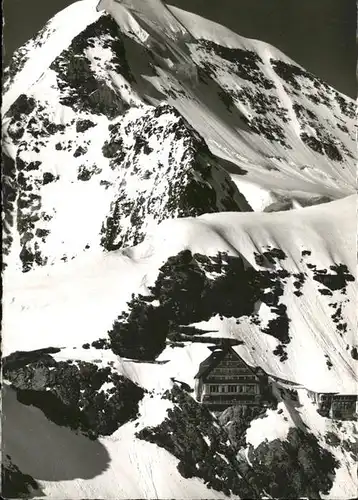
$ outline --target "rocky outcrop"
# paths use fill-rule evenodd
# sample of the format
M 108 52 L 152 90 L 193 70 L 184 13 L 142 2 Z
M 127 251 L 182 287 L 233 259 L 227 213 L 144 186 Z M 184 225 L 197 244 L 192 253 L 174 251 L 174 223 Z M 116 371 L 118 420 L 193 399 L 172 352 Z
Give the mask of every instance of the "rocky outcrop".
M 318 498 L 329 493 L 332 487 L 336 470 L 340 464 L 334 455 L 323 447 L 316 437 L 311 432 L 305 432 L 298 428 L 291 428 L 285 441 L 278 439 L 270 442 L 264 441 L 255 449 L 251 446 L 249 450 L 248 457 L 256 476 L 256 480 L 270 496 L 291 499 L 302 497 Z
M 2 454 L 1 475 L 1 491 L 3 498 L 9 499 L 12 498 L 25 498 L 27 499 L 36 497 L 38 498 L 44 496 L 39 483 L 32 477 L 28 474 L 23 473 L 18 466 L 13 463 L 11 456 Z
M 162 447 L 179 459 L 178 468 L 181 475 L 187 478 L 197 477 L 203 480 L 207 486 L 228 495 L 238 495 L 242 498 L 260 498 L 259 490 L 246 474 L 246 469 L 242 468 L 224 430 L 220 427 L 209 411 L 197 402 L 183 390 L 175 386 L 164 397 L 174 404 L 173 409 L 169 409 L 166 418 L 159 426 L 146 428 L 137 433 L 137 437 Z
M 262 255 L 256 255 L 257 263 L 264 269 L 256 270 L 250 266 L 246 266 L 242 258 L 221 253 L 210 257 L 200 254 L 193 254 L 189 251 L 183 251 L 169 259 L 161 268 L 158 276 L 149 296 L 135 296 L 128 304 L 129 308 L 116 319 L 109 333 L 112 351 L 122 356 L 148 360 L 155 359 L 164 349 L 167 340 L 178 340 L 190 338 L 190 330 L 186 330 L 187 334 L 180 333 L 183 326 L 207 320 L 216 315 L 235 319 L 240 324 L 240 318 L 249 316 L 251 322 L 259 327 L 262 334 L 268 334 L 280 341 L 280 346 L 273 352 L 284 362 L 287 358 L 285 347 L 290 341 L 289 327 L 290 319 L 287 313 L 287 307 L 281 300 L 288 280 L 297 278 L 281 268 L 279 262 L 287 257 L 280 249 L 271 248 L 264 251 Z M 256 311 L 257 305 L 260 301 L 271 309 L 272 318 L 263 326 Z
M 52 421 L 58 425 L 68 427 L 74 430 L 79 430 L 92 439 L 96 439 L 100 435 L 109 435 L 116 431 L 120 426 L 137 416 L 138 410 L 138 404 L 144 394 L 143 390 L 128 379 L 116 373 L 110 365 L 103 367 L 96 364 L 83 361 L 66 360 L 56 361 L 52 355 L 59 353 L 61 349 L 49 348 L 31 352 L 16 352 L 5 358 L 3 374 L 4 378 L 16 390 L 18 400 L 23 404 L 36 406 Z
M 166 219 L 180 217 L 193 216 L 220 211 L 251 211 L 250 207 L 217 159 L 212 155 L 204 141 L 172 106 L 165 105 L 149 109 L 135 119 L 127 120 L 110 126 L 110 138 L 105 143 L 102 149 L 104 156 L 109 159 L 110 168 L 115 171 L 117 176 L 114 200 L 111 203 L 110 211 L 102 227 L 101 245 L 107 250 L 117 249 L 124 246 L 131 246 L 141 242 L 150 227 Z
M 5 186 L 9 193 L 7 200 L 6 254 L 10 252 L 14 232 L 19 234 L 19 258 L 24 272 L 39 266 L 72 259 L 86 249 L 100 247 L 107 251 L 138 244 L 157 223 L 169 218 L 191 216 L 220 211 L 251 211 L 250 207 L 216 157 L 212 155 L 204 141 L 172 106 L 163 105 L 132 110 L 113 122 L 107 120 L 98 122 L 95 116 L 90 120 L 81 114 L 66 124 L 54 123 L 51 112 L 34 99 L 23 96 L 11 108 L 8 129 L 18 147 L 14 166 L 9 158 Z M 98 203 L 93 217 L 93 202 L 97 199 Z M 66 197 L 69 189 L 72 193 L 71 198 Z M 63 204 L 58 204 L 59 199 L 66 200 Z

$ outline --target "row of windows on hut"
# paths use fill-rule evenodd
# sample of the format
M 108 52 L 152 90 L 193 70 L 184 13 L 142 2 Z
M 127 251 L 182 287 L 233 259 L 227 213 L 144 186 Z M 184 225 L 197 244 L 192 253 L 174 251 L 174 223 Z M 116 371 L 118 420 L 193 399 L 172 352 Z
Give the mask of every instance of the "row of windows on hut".
M 258 386 L 254 384 L 238 385 L 233 385 L 229 384 L 231 385 L 208 385 L 209 391 L 205 391 L 203 392 L 210 393 L 239 393 L 254 394 L 258 394 L 259 392 Z

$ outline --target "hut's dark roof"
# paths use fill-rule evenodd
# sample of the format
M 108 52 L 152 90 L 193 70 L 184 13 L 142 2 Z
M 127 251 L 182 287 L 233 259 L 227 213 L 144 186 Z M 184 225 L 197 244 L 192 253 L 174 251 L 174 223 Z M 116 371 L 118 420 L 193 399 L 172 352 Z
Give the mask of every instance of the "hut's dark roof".
M 196 378 L 201 378 L 205 375 L 211 371 L 219 364 L 222 359 L 224 359 L 229 352 L 242 361 L 247 367 L 251 371 L 256 375 L 255 370 L 247 364 L 235 350 L 230 346 L 220 349 L 215 350 L 211 353 L 209 357 L 204 360 L 199 366 L 199 370 L 195 377 Z

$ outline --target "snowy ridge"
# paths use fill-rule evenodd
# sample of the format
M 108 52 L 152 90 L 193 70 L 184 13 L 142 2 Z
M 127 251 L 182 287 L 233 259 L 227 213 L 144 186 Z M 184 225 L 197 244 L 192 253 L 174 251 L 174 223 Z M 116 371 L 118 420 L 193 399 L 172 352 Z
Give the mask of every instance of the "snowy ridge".
M 61 11 L 51 19 L 37 37 L 28 41 L 15 55 L 13 64 L 15 67 L 10 66 L 5 72 L 4 95 L 2 105 L 2 114 L 6 113 L 13 102 L 22 94 L 27 92 L 34 83 L 38 80 L 53 61 L 68 45 L 74 37 L 84 29 L 89 23 L 93 22 L 100 16 L 96 10 L 97 0 L 80 0 Z
M 224 214 L 206 215 L 189 221 L 183 220 L 167 221 L 160 225 L 154 238 L 133 249 L 132 255 L 136 259 L 140 256 L 157 255 L 165 242 L 169 247 L 163 259 L 176 254 L 183 248 L 190 248 L 193 253 L 214 255 L 219 251 L 226 251 L 243 257 L 251 265 L 256 266 L 255 251 L 266 248 L 279 248 L 288 258 L 280 261 L 279 266 L 291 273 L 309 272 L 302 289 L 303 295 L 298 297 L 293 294 L 295 287 L 288 287 L 284 297 L 292 323 L 290 329 L 293 341 L 288 348 L 291 352 L 292 359 L 297 359 L 298 363 L 293 369 L 275 357 L 266 357 L 275 344 L 271 337 L 257 338 L 257 326 L 242 321 L 237 327 L 235 319 L 222 322 L 217 316 L 209 322 L 199 323 L 202 329 L 222 332 L 222 336 L 243 339 L 246 345 L 234 348 L 253 366 L 262 366 L 267 372 L 323 392 L 329 390 L 346 393 L 355 393 L 357 385 L 356 361 L 351 358 L 347 344 L 352 347 L 356 342 L 357 314 L 355 308 L 357 290 L 355 282 L 348 285 L 345 298 L 337 292 L 344 304 L 345 318 L 348 322 L 348 327 L 343 337 L 338 336 L 335 323 L 331 321 L 329 302 L 334 301 L 335 293 L 331 296 L 321 295 L 317 289 L 317 282 L 312 280 L 314 274 L 307 265 L 314 265 L 318 268 L 328 269 L 332 263 L 345 263 L 354 275 L 356 271 L 355 258 L 356 243 L 354 233 L 357 198 L 353 196 L 342 201 L 304 210 L 261 215 L 251 214 Z M 320 365 L 317 361 L 326 350 L 337 363 L 337 369 L 328 370 L 324 362 Z M 167 234 L 181 234 L 182 238 L 173 241 Z M 301 256 L 305 250 L 311 253 L 306 259 Z M 304 366 L 299 360 L 305 357 Z M 330 240 L 326 239 L 325 234 L 330 234 Z M 261 304 L 264 313 L 265 304 Z
M 98 4 L 98 23 L 92 18 L 87 25 L 93 26 L 92 31 L 84 30 L 81 37 L 91 39 L 90 47 L 82 40 L 85 58 L 89 60 L 97 85 L 90 94 L 91 100 L 86 107 L 88 112 L 101 109 L 97 101 L 117 101 L 117 108 L 126 104 L 138 106 L 142 102 L 150 102 L 155 105 L 164 100 L 178 109 L 203 137 L 214 154 L 227 160 L 226 166 L 240 188 L 246 189 L 249 204 L 255 209 L 262 209 L 249 185 L 265 190 L 267 200 L 284 200 L 280 205 L 315 203 L 318 197 L 338 198 L 355 192 L 354 102 L 309 73 L 275 48 L 262 42 L 246 39 L 207 20 L 173 7 L 166 7 L 160 2 L 117 2 L 109 0 Z M 20 93 L 37 93 L 40 100 L 45 88 L 52 86 L 43 67 L 41 83 L 35 83 L 32 72 L 22 69 L 17 75 L 30 84 L 13 94 L 7 93 L 3 99 L 7 110 Z M 59 25 L 48 37 L 40 49 L 47 52 L 47 64 L 54 62 L 59 54 L 52 49 L 63 27 Z M 120 45 L 102 43 L 108 33 L 122 41 Z M 105 11 L 114 17 L 118 32 L 103 19 Z M 77 73 L 85 75 L 87 71 L 85 62 L 75 61 Z M 65 51 L 61 57 L 67 65 L 71 54 Z M 56 63 L 53 68 L 57 74 L 64 65 Z M 80 8 L 74 4 L 65 12 L 72 16 L 71 9 Z M 127 64 L 118 72 L 119 67 L 125 60 Z M 91 13 L 94 6 L 89 1 L 88 6 Z M 65 101 L 70 105 L 71 100 L 68 95 Z
M 137 16 L 140 21 L 146 23 L 156 32 L 162 30 L 165 36 L 170 38 L 175 42 L 181 41 L 183 38 L 187 39 L 190 34 L 183 24 L 176 18 L 161 0 L 150 0 L 143 2 L 140 0 L 121 0 L 114 3 L 118 4 L 114 7 L 120 10 L 125 9 Z M 101 0 L 96 7 L 98 11 L 104 10 L 111 8 L 112 0 Z
M 341 102 L 347 102 L 347 98 L 329 88 L 326 84 L 303 70 L 281 52 L 265 43 L 245 39 L 216 24 L 175 8 L 169 8 L 174 13 L 173 21 L 179 20 L 188 30 L 192 39 L 185 41 L 183 49 L 196 64 L 194 80 L 180 78 L 181 72 L 171 70 L 167 66 L 158 68 L 159 75 L 150 77 L 150 82 L 160 91 L 166 93 L 167 97 L 206 139 L 214 152 L 243 168 L 249 167 L 249 176 L 267 188 L 275 186 L 277 191 L 287 186 L 298 191 L 298 176 L 304 193 L 317 191 L 317 184 L 325 184 L 325 189 L 321 194 L 338 196 L 337 187 L 348 193 L 354 184 L 354 172 L 352 168 L 354 135 L 349 132 L 353 127 L 353 120 L 345 133 L 336 122 L 339 118 Z M 107 2 L 103 5 L 113 16 L 123 30 L 123 3 Z M 328 158 L 324 158 L 325 166 L 311 170 L 309 165 L 317 163 L 317 152 L 327 155 L 313 142 L 318 133 L 318 140 L 327 143 Z M 349 166 L 345 173 L 331 162 L 340 157 L 335 153 L 337 148 L 352 152 L 344 160 Z M 238 73 L 229 61 L 237 57 L 246 57 L 249 66 L 244 62 L 243 70 Z M 276 74 L 272 66 L 274 61 L 283 62 L 285 73 Z M 317 107 L 319 107 L 318 116 L 324 115 L 325 128 L 320 130 L 316 121 Z M 267 108 L 268 114 L 263 121 L 257 111 L 257 101 L 261 108 Z M 346 109 L 351 121 L 354 117 L 354 106 L 352 100 Z M 159 40 L 164 43 L 161 32 L 156 31 L 152 36 L 153 41 Z M 290 77 L 291 65 L 297 73 L 300 84 Z M 302 106 L 310 116 L 308 125 L 300 110 Z M 298 99 L 297 85 L 307 89 Z M 183 72 L 193 73 L 182 59 Z M 299 158 L 302 172 L 298 175 L 296 167 Z M 259 134 L 261 147 L 257 149 L 257 138 L 254 134 Z M 223 101 L 229 108 L 229 115 L 223 106 Z M 258 161 L 260 166 L 258 173 L 255 165 Z M 148 46 L 151 32 L 144 45 Z M 341 124 L 344 129 L 346 121 L 345 117 Z M 255 63 L 252 53 L 258 56 Z M 126 15 L 133 10 L 130 5 Z M 282 183 L 282 172 L 286 176 Z M 159 10 L 159 2 L 154 5 Z M 306 138 L 306 133 L 314 139 Z
M 36 325 L 38 340 L 30 338 L 28 348 L 41 348 L 45 335 L 49 344 L 60 347 L 72 340 L 71 325 L 81 324 L 84 308 L 88 308 L 85 327 L 79 342 L 90 342 L 104 335 L 134 290 L 143 293 L 155 280 L 162 262 L 188 248 L 191 252 L 213 256 L 222 251 L 242 258 L 256 268 L 255 252 L 263 253 L 266 248 L 279 248 L 287 257 L 279 262 L 279 267 L 293 274 L 303 272 L 307 275 L 302 289 L 303 295 L 295 297 L 293 284 L 288 282 L 284 299 L 291 322 L 289 329 L 292 340 L 287 346 L 289 358 L 296 359 L 298 364 L 282 363 L 278 357 L 269 355 L 279 343 L 275 338 L 260 333 L 260 328 L 243 319 L 238 326 L 235 318 L 222 321 L 215 315 L 208 324 L 200 322 L 200 328 L 220 332 L 220 336 L 243 339 L 246 344 L 237 348 L 250 364 L 262 366 L 269 373 L 323 391 L 328 387 L 333 391 L 354 392 L 357 383 L 355 363 L 350 354 L 351 348 L 356 345 L 355 328 L 357 318 L 355 309 L 356 283 L 348 281 L 344 295 L 338 290 L 327 296 L 319 293 L 313 270 L 307 264 L 313 265 L 320 269 L 328 269 L 331 264 L 346 264 L 351 274 L 355 275 L 354 251 L 356 247 L 354 235 L 356 196 L 345 200 L 303 210 L 269 214 L 212 214 L 193 219 L 179 219 L 162 223 L 151 237 L 132 249 L 126 249 L 123 254 L 112 254 L 102 257 L 89 256 L 78 269 L 75 262 L 56 268 L 18 276 L 11 273 L 6 284 L 8 292 L 4 303 L 9 306 L 9 323 L 5 320 L 4 327 L 7 337 L 4 344 L 5 353 L 26 347 L 21 332 L 23 323 Z M 336 325 L 331 319 L 330 302 L 341 302 L 347 327 L 343 335 L 339 335 Z M 46 316 L 41 317 L 41 310 L 46 306 L 52 318 L 56 317 L 51 334 L 46 332 L 49 324 Z M 134 282 L 132 287 L 123 287 L 116 279 L 109 281 L 110 276 L 122 275 Z M 52 304 L 51 294 L 52 282 L 58 292 L 59 300 Z M 329 352 L 334 367 L 328 370 L 324 357 Z M 78 278 L 78 285 L 68 288 L 74 272 Z M 88 273 L 93 267 L 98 268 L 97 277 Z M 301 355 L 306 359 L 304 366 L 300 363 Z M 304 251 L 312 252 L 306 257 L 301 257 Z M 60 332 L 69 332 L 67 340 Z M 76 303 L 75 296 L 83 298 Z M 17 313 L 19 307 L 23 310 L 22 314 Z M 98 294 L 104 298 L 98 302 Z M 261 304 L 264 316 L 265 305 Z M 65 312 L 71 304 L 71 311 Z M 108 296 L 104 291 L 108 286 Z M 330 235 L 329 241 L 324 237 Z
M 58 88 L 53 69 L 32 98 L 23 96 L 13 106 L 7 122 L 7 153 L 15 157 L 15 168 L 9 167 L 5 181 L 14 198 L 7 211 L 8 219 L 14 218 L 14 223 L 7 228 L 8 236 L 5 248 L 10 262 L 28 272 L 33 266 L 52 264 L 56 261 L 73 259 L 85 251 L 111 250 L 140 242 L 149 228 L 167 217 L 195 215 L 220 210 L 252 210 L 219 162 L 209 151 L 204 141 L 172 107 L 164 105 L 155 108 L 143 105 L 129 109 L 128 104 L 120 101 L 121 115 L 115 119 L 91 114 L 82 109 L 76 111 L 58 102 L 73 98 L 66 86 Z M 45 103 L 38 98 L 42 88 L 51 82 L 52 95 Z
M 30 350 L 43 347 L 45 337 L 47 345 L 69 347 L 53 357 L 58 360 L 79 359 L 83 362 L 111 363 L 115 371 L 152 393 L 140 405 L 140 417 L 135 427 L 127 423 L 113 435 L 100 440 L 111 455 L 111 465 L 106 473 L 89 480 L 66 484 L 40 481 L 48 495 L 55 498 L 69 490 L 77 498 L 94 498 L 101 490 L 110 498 L 109 484 L 117 484 L 122 475 L 113 476 L 117 459 L 135 465 L 140 460 L 139 472 L 148 478 L 142 454 L 146 448 L 151 458 L 152 483 L 138 482 L 134 469 L 126 469 L 130 482 L 117 491 L 125 498 L 152 498 L 154 484 L 161 499 L 168 493 L 168 484 L 172 496 L 183 498 L 182 487 L 195 498 L 223 498 L 213 490 L 205 491 L 196 482 L 182 483 L 172 468 L 172 458 L 152 445 L 148 448 L 132 437 L 132 432 L 160 424 L 167 410 L 164 392 L 171 389 L 174 378 L 193 387 L 197 366 L 207 355 L 206 344 L 189 342 L 183 347 L 167 346 L 155 363 L 140 363 L 115 356 L 111 351 L 91 347 L 90 343 L 103 336 L 130 297 L 130 293 L 148 293 L 148 287 L 157 279 L 159 266 L 170 257 L 188 249 L 194 254 L 216 255 L 219 250 L 241 258 L 256 267 L 255 255 L 258 250 L 262 256 L 268 247 L 280 248 L 286 257 L 275 264 L 276 271 L 284 269 L 291 273 L 306 272 L 301 296 L 294 296 L 292 285 L 288 285 L 283 298 L 290 321 L 286 361 L 273 353 L 278 340 L 262 332 L 267 320 L 265 312 L 261 327 L 251 323 L 249 318 L 223 318 L 213 317 L 210 321 L 195 323 L 196 328 L 211 331 L 210 335 L 241 340 L 243 344 L 234 348 L 253 366 L 259 365 L 272 374 L 320 391 L 354 391 L 357 386 L 355 361 L 351 356 L 351 347 L 355 344 L 356 302 L 356 282 L 349 281 L 341 290 L 332 291 L 332 296 L 321 295 L 308 264 L 328 270 L 333 263 L 344 263 L 355 273 L 354 252 L 356 245 L 354 235 L 356 196 L 344 200 L 302 210 L 271 214 L 217 214 L 166 222 L 160 225 L 151 238 L 134 248 L 94 258 L 89 256 L 79 265 L 76 261 L 11 277 L 5 282 L 4 355 L 19 350 Z M 327 498 L 345 498 L 355 487 L 352 469 L 354 461 L 342 450 L 341 462 L 342 472 L 336 475 L 333 492 Z M 335 424 L 317 415 L 308 402 L 299 411 L 300 416 L 320 440 L 320 446 L 326 447 L 324 436 L 331 428 L 336 434 Z M 345 331 L 340 333 L 335 322 L 330 319 L 334 310 L 329 306 L 333 302 L 341 304 L 343 318 L 348 323 Z M 19 467 L 36 477 L 36 468 L 9 448 L 9 452 Z M 164 468 L 175 481 L 161 482 L 156 474 Z M 283 438 L 283 428 L 278 422 L 270 439 Z M 256 448 L 260 441 L 258 429 L 253 439 L 249 431 L 247 441 Z M 291 420 L 282 423 L 288 430 L 296 427 Z M 24 327 L 33 333 L 30 338 L 22 336 Z M 88 343 L 88 349 L 78 348 L 82 342 Z M 163 405 L 162 417 L 158 412 L 158 404 Z M 334 454 L 341 453 L 337 448 L 329 448 Z M 326 363 L 326 354 L 332 363 L 330 368 Z M 142 490 L 132 489 L 142 483 Z M 277 419 L 275 410 L 270 418 Z M 253 428 L 261 425 L 259 419 Z M 176 234 L 175 240 L 168 234 Z M 76 286 L 72 279 L 76 274 Z M 262 307 L 258 310 L 259 319 Z

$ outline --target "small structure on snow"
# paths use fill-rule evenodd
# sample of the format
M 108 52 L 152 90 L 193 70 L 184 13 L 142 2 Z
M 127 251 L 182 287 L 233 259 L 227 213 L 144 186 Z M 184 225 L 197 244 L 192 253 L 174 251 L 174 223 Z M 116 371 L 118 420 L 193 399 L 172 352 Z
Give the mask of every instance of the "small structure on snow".
M 317 406 L 317 411 L 324 416 L 336 419 L 351 419 L 357 416 L 358 412 L 357 404 L 358 402 L 358 395 L 356 394 L 324 393 L 311 390 L 307 390 L 307 395 Z

